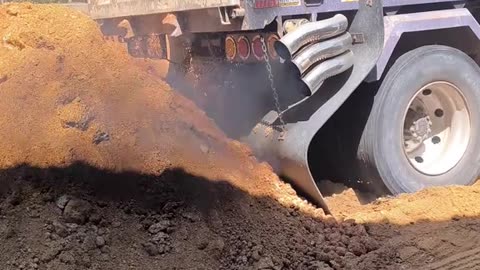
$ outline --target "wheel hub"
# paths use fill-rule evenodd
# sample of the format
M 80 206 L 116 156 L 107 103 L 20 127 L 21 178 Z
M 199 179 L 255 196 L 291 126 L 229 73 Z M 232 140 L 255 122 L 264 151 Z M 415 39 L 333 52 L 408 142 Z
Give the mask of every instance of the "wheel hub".
M 413 129 L 412 134 L 413 137 L 418 141 L 422 141 L 426 139 L 431 132 L 432 122 L 431 122 L 429 117 L 425 116 L 415 121 L 411 127 Z
M 431 83 L 419 90 L 412 99 L 404 118 L 403 147 L 405 154 L 411 165 L 421 173 L 429 175 L 437 175 L 442 174 L 450 170 L 459 162 L 466 150 L 470 136 L 470 117 L 465 100 L 459 89 L 455 86 L 447 82 L 440 81 Z

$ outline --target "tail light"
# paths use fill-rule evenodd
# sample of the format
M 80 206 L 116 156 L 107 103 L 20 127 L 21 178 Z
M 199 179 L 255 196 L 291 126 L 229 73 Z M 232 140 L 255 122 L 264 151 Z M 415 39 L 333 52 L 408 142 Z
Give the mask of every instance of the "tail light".
M 278 59 L 278 55 L 274 47 L 275 42 L 279 40 L 278 36 L 274 34 L 273 34 L 269 36 L 267 40 L 267 46 L 269 55 L 271 59 Z
M 242 60 L 246 60 L 249 58 L 251 50 L 250 49 L 250 44 L 248 39 L 244 36 L 240 36 L 237 41 L 237 50 L 238 54 Z
M 234 39 L 230 36 L 228 36 L 225 40 L 225 53 L 226 57 L 229 61 L 233 61 L 235 58 L 237 54 L 237 46 Z
M 264 53 L 262 47 L 262 42 L 261 37 L 259 34 L 252 39 L 252 50 L 253 54 L 257 60 L 262 60 L 264 56 Z

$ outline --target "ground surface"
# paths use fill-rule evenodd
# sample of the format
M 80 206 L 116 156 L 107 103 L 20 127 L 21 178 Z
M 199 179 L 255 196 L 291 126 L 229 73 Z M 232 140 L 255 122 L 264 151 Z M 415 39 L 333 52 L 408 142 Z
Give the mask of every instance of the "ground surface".
M 477 249 L 480 243 L 479 222 L 480 186 L 439 188 L 391 199 L 382 199 L 368 205 L 361 205 L 350 189 L 328 199 L 336 218 L 327 215 L 296 196 L 290 186 L 279 180 L 268 165 L 258 162 L 247 147 L 226 138 L 210 119 L 191 102 L 175 93 L 155 75 L 162 71 L 153 63 L 130 59 L 119 46 L 104 41 L 95 23 L 79 13 L 58 6 L 0 5 L 0 112 L 0 260 L 0 269 L 417 269 L 421 268 L 472 269 L 480 262 Z

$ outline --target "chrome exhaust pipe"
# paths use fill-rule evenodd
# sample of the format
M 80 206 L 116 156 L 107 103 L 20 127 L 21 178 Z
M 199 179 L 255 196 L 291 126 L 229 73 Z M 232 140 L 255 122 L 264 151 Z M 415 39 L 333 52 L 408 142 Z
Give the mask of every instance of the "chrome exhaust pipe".
M 304 49 L 300 50 L 300 52 L 293 58 L 292 62 L 297 68 L 299 72 L 300 76 L 309 68 L 314 64 L 321 61 L 328 59 L 341 54 L 345 52 L 351 48 L 352 44 L 352 38 L 349 33 L 345 33 L 338 37 L 318 43 L 310 45 Z
M 347 18 L 344 15 L 338 14 L 333 17 L 328 19 L 304 24 L 300 26 L 295 30 L 287 34 L 274 44 L 275 50 L 280 57 L 286 60 L 290 60 L 295 53 L 302 47 L 307 44 L 312 42 L 326 39 L 340 34 L 346 31 L 348 24 Z
M 325 80 L 333 76 L 340 74 L 348 69 L 353 66 L 354 61 L 354 57 L 353 52 L 349 51 L 334 58 L 325 61 L 319 64 L 315 67 L 302 78 L 302 80 L 309 89 L 311 94 L 314 94 L 318 90 Z

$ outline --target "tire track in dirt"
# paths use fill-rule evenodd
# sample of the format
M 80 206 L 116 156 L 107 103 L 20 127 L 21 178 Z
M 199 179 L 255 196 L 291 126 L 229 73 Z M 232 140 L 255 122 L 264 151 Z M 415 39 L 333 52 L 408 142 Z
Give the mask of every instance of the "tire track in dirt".
M 480 269 L 480 247 L 473 249 L 464 251 L 456 253 L 442 260 L 433 263 L 425 269 L 432 270 L 442 270 L 459 269 L 457 270 L 466 269 Z

